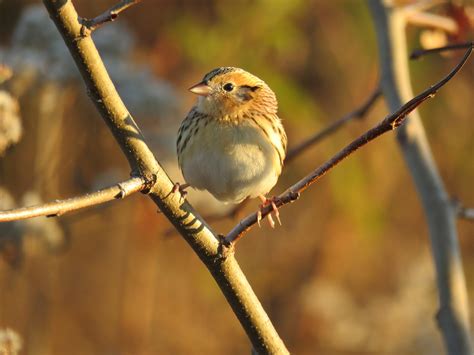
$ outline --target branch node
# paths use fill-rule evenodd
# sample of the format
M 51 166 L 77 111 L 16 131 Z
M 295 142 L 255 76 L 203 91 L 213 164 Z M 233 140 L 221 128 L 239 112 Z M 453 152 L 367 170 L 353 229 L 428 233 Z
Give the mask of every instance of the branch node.
M 227 259 L 230 255 L 233 255 L 235 251 L 235 247 L 233 243 L 227 240 L 225 235 L 221 234 L 218 234 L 219 241 L 218 252 L 217 256 L 216 261 L 221 262 L 222 262 Z
M 81 37 L 86 37 L 91 35 L 91 33 L 106 23 L 111 22 L 117 19 L 119 14 L 123 11 L 142 0 L 121 0 L 119 3 L 94 18 L 90 19 L 78 17 L 78 22 L 82 25 L 80 31 Z
M 299 192 L 291 191 L 290 190 L 289 195 L 290 202 L 293 202 L 299 199 L 301 195 L 301 193 Z
M 86 18 L 78 17 L 78 21 L 81 25 L 80 32 L 80 38 L 85 38 L 90 36 L 93 30 L 92 31 L 92 27 L 91 20 Z
M 143 175 L 142 178 L 144 181 L 144 187 L 141 192 L 144 194 L 148 194 L 157 182 L 157 174 L 153 173 L 148 173 L 150 174 Z

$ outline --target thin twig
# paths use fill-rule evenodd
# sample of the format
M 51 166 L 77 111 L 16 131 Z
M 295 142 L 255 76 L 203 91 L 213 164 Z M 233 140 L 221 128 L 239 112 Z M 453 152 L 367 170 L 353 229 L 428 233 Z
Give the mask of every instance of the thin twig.
M 84 27 L 81 31 L 84 34 L 89 34 L 106 23 L 114 21 L 118 16 L 121 12 L 134 5 L 140 2 L 142 0 L 122 0 L 117 4 L 113 6 L 101 14 L 96 17 L 92 19 L 81 18 L 80 21 Z
M 462 67 L 472 52 L 472 48 L 469 48 L 463 58 L 455 68 L 444 78 L 436 84 L 427 89 L 409 101 L 374 127 L 356 139 L 336 154 L 330 159 L 305 177 L 292 186 L 284 193 L 277 197 L 276 204 L 278 208 L 296 200 L 302 192 L 342 161 L 361 147 L 383 134 L 398 127 L 406 119 L 407 115 L 426 100 L 434 96 L 437 91 L 454 77 L 454 76 Z M 257 223 L 257 213 L 255 212 L 242 220 L 230 231 L 224 239 L 224 244 L 231 245 L 237 242 L 253 225 Z M 272 211 L 272 206 L 268 206 L 261 210 L 263 218 Z
M 0 211 L 0 222 L 8 222 L 42 216 L 52 217 L 64 215 L 66 213 L 101 204 L 117 199 L 122 199 L 145 188 L 146 184 L 143 178 L 135 177 L 125 181 L 97 191 L 80 196 L 61 200 L 57 200 L 44 204 L 38 205 L 3 211 Z
M 449 51 L 455 50 L 466 49 L 472 47 L 474 42 L 466 42 L 464 43 L 460 43 L 452 44 L 441 47 L 434 48 L 428 49 L 418 49 L 413 51 L 410 56 L 410 59 L 414 60 L 426 55 L 435 53 L 439 53 Z
M 379 87 L 376 87 L 364 103 L 354 110 L 346 114 L 337 120 L 329 124 L 328 126 L 294 147 L 289 149 L 288 153 L 285 160 L 285 163 L 288 163 L 304 151 L 320 141 L 350 121 L 354 119 L 359 119 L 363 118 L 381 95 L 381 91 Z

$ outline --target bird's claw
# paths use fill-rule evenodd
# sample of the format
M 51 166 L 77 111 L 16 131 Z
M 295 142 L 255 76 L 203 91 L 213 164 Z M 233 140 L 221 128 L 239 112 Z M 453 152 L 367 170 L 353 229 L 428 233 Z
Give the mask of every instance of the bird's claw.
M 273 211 L 278 222 L 281 227 L 282 225 L 280 217 L 280 214 L 277 206 L 274 199 L 271 199 L 271 203 Z
M 275 224 L 276 225 L 271 213 L 273 212 L 280 226 L 282 225 L 279 212 L 275 202 L 276 201 L 276 197 L 269 199 L 262 195 L 258 197 L 261 199 L 262 203 L 260 206 L 260 208 L 257 213 L 257 222 L 260 228 L 261 225 L 260 222 L 262 219 L 262 211 L 266 206 L 271 205 L 272 207 L 272 212 L 270 212 L 267 216 L 269 223 L 272 228 L 275 228 Z
M 179 192 L 181 197 L 180 196 L 180 201 L 181 201 L 185 198 L 188 193 L 185 189 L 189 187 L 189 184 L 181 184 L 178 182 L 176 182 L 173 187 L 172 192 L 172 193 L 176 193 Z

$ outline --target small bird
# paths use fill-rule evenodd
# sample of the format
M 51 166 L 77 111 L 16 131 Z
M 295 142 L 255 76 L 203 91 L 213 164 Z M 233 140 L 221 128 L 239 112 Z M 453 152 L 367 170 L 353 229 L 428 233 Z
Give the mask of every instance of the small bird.
M 268 200 L 265 196 L 275 185 L 282 170 L 287 148 L 287 136 L 277 112 L 278 106 L 275 94 L 264 81 L 240 68 L 228 67 L 219 67 L 206 74 L 203 80 L 189 89 L 193 93 L 199 95 L 197 103 L 190 111 L 179 128 L 177 140 L 177 152 L 179 165 L 187 184 L 176 187 L 181 191 L 188 186 L 201 190 L 206 189 L 218 200 L 228 203 L 239 203 L 245 199 L 259 197 L 262 202 L 260 206 L 258 223 L 261 219 L 261 208 L 271 204 L 276 217 L 281 224 L 274 198 Z M 269 224 L 274 228 L 274 221 L 269 213 Z

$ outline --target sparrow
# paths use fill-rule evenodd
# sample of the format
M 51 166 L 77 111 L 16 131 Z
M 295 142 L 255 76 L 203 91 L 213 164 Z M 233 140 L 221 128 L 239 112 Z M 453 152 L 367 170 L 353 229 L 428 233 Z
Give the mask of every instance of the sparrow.
M 258 215 L 260 224 L 262 208 L 271 204 L 276 217 L 281 224 L 274 197 L 269 199 L 265 197 L 275 185 L 282 171 L 287 147 L 287 137 L 280 118 L 277 113 L 278 105 L 275 94 L 264 81 L 242 69 L 233 67 L 219 67 L 207 73 L 199 83 L 188 89 L 199 97 L 181 124 L 178 132 L 177 143 L 178 162 L 186 183 L 179 186 L 180 192 L 190 186 L 196 189 L 209 191 L 216 199 L 226 203 L 239 203 L 248 198 L 258 198 L 262 201 Z M 270 226 L 274 227 L 275 223 L 269 213 Z

